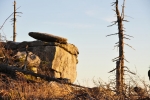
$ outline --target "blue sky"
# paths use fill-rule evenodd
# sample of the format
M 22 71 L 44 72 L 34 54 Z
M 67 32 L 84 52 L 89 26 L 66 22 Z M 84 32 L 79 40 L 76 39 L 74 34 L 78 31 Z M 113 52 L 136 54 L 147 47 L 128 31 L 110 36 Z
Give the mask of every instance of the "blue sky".
M 22 7 L 16 11 L 22 12 L 21 17 L 17 17 L 17 36 L 16 41 L 20 42 L 23 41 L 33 41 L 34 39 L 28 36 L 28 32 L 44 32 L 49 33 L 67 38 L 69 43 L 71 43 L 77 46 L 79 50 L 79 54 L 78 58 L 79 62 L 77 66 L 77 80 L 81 84 L 85 85 L 92 86 L 92 80 L 98 80 L 102 79 L 103 81 L 108 82 L 112 74 L 107 73 L 115 67 L 115 63 L 111 60 L 118 56 L 118 50 L 113 48 L 115 44 L 118 40 L 117 36 L 106 37 L 106 35 L 115 33 L 118 31 L 116 26 L 110 27 L 106 27 L 112 23 L 110 22 L 116 20 L 115 16 L 115 12 L 111 9 L 115 8 L 110 5 L 115 0 L 41 0 L 43 1 L 37 0 L 16 0 L 17 4 L 17 7 L 21 6 Z M 141 78 L 148 82 L 147 70 L 149 70 L 150 62 L 150 11 L 150 0 L 126 0 L 125 16 L 126 15 L 131 17 L 124 17 L 131 22 L 123 24 L 126 29 L 125 35 L 126 33 L 135 37 L 130 40 L 125 40 L 126 43 L 131 45 L 136 49 L 134 50 L 125 45 L 125 58 L 131 63 L 125 63 L 125 65 L 129 67 L 131 71 L 137 71 Z M 13 11 L 13 0 L 0 0 L 0 27 L 5 20 Z M 9 19 L 4 26 L 0 33 L 5 34 L 8 40 L 12 40 L 13 31 L 12 24 Z M 123 0 L 120 0 L 120 5 Z

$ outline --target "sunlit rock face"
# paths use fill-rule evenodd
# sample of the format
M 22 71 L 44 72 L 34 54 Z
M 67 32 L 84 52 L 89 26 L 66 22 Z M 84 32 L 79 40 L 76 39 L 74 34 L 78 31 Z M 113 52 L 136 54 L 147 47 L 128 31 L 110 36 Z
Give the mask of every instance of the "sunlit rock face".
M 40 64 L 37 68 L 37 73 L 44 75 L 46 75 L 52 77 L 59 78 L 63 78 L 70 79 L 70 80 L 72 84 L 75 80 L 77 75 L 76 67 L 78 62 L 78 59 L 77 58 L 79 53 L 77 47 L 75 45 L 68 43 L 63 43 L 53 42 L 35 41 L 30 41 L 32 42 L 27 41 L 19 43 L 13 42 L 12 41 L 7 43 L 5 47 L 6 49 L 10 49 L 17 53 L 21 52 L 25 52 L 26 51 L 26 47 L 28 44 L 28 46 L 27 50 L 38 57 L 40 60 Z
M 42 73 L 48 75 L 52 77 L 61 78 L 67 78 L 71 80 L 71 82 L 74 82 L 76 78 L 77 74 L 76 69 L 76 65 L 78 61 L 77 60 L 77 53 L 78 53 L 77 49 L 74 45 L 70 44 L 61 44 L 55 43 L 51 43 L 49 44 L 51 45 L 43 46 L 37 46 L 29 47 L 30 52 L 31 51 L 40 57 L 41 61 L 41 74 L 43 69 L 45 73 Z M 55 45 L 52 45 L 50 44 L 54 44 Z M 38 42 L 40 42 L 39 40 Z

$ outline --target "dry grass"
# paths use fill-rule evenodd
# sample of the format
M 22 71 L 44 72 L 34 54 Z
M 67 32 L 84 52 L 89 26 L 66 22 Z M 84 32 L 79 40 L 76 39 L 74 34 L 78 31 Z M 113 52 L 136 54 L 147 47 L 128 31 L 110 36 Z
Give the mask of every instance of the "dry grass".
M 63 98 L 63 96 L 68 95 L 70 93 L 71 89 L 68 85 L 56 83 L 57 82 L 47 82 L 43 80 L 32 81 L 26 80 L 22 74 L 21 73 L 17 73 L 17 75 L 13 77 L 9 76 L 10 75 L 2 74 L 1 72 L 0 77 L 0 93 L 1 98 L 9 98 L 14 100 L 15 99 L 23 100 L 44 99 L 55 98 L 60 97 L 58 98 Z
M 8 74 L 0 73 L 0 100 L 34 100 L 47 100 L 45 99 L 52 100 L 149 100 L 149 96 L 150 90 L 149 85 L 145 85 L 147 84 L 143 81 L 139 80 L 143 86 L 142 87 L 142 88 L 138 86 L 139 84 L 139 82 L 138 82 L 132 78 L 130 78 L 130 84 L 126 84 L 126 86 L 125 91 L 123 97 L 116 95 L 115 91 L 115 87 L 113 83 L 109 84 L 98 82 L 96 87 L 90 88 L 78 87 L 65 84 L 61 84 L 56 82 L 49 82 L 39 79 L 33 80 L 35 81 L 26 80 L 26 79 L 22 73 L 17 72 L 15 76 L 13 76 L 10 74 Z M 136 86 L 136 91 L 135 89 Z

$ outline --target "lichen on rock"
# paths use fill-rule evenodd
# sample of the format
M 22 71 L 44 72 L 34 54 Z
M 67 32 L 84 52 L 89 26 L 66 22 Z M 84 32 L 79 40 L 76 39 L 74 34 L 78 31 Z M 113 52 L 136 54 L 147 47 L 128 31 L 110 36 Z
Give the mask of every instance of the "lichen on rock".
M 41 61 L 39 57 L 31 52 L 28 53 L 27 62 L 26 60 L 27 64 L 27 70 L 31 71 L 35 73 L 37 73 L 37 67 L 39 67 Z M 20 67 L 23 67 L 25 63 L 25 59 L 27 55 L 25 51 L 23 52 L 17 52 L 17 53 L 14 57 L 15 64 Z

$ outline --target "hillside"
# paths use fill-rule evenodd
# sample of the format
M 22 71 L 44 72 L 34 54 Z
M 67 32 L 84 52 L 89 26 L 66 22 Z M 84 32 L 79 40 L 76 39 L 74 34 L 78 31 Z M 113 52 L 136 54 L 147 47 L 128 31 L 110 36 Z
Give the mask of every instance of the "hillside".
M 115 94 L 115 87 L 110 85 L 113 83 L 105 84 L 100 83 L 102 82 L 97 83 L 99 84 L 99 86 L 91 88 L 86 87 L 61 81 L 61 79 L 56 79 L 50 80 L 53 78 L 50 78 L 38 75 L 39 74 L 34 74 L 31 72 L 27 72 L 17 68 L 10 66 L 0 64 L 0 99 L 3 100 L 31 100 L 35 99 L 40 100 L 118 100 L 122 99 L 120 96 Z M 143 90 L 139 87 L 128 87 L 128 84 L 123 98 L 127 99 L 125 100 L 149 100 L 148 94 L 148 90 Z M 9 68 L 4 68 L 4 67 L 8 67 Z M 40 77 L 35 77 L 35 76 L 39 76 Z

